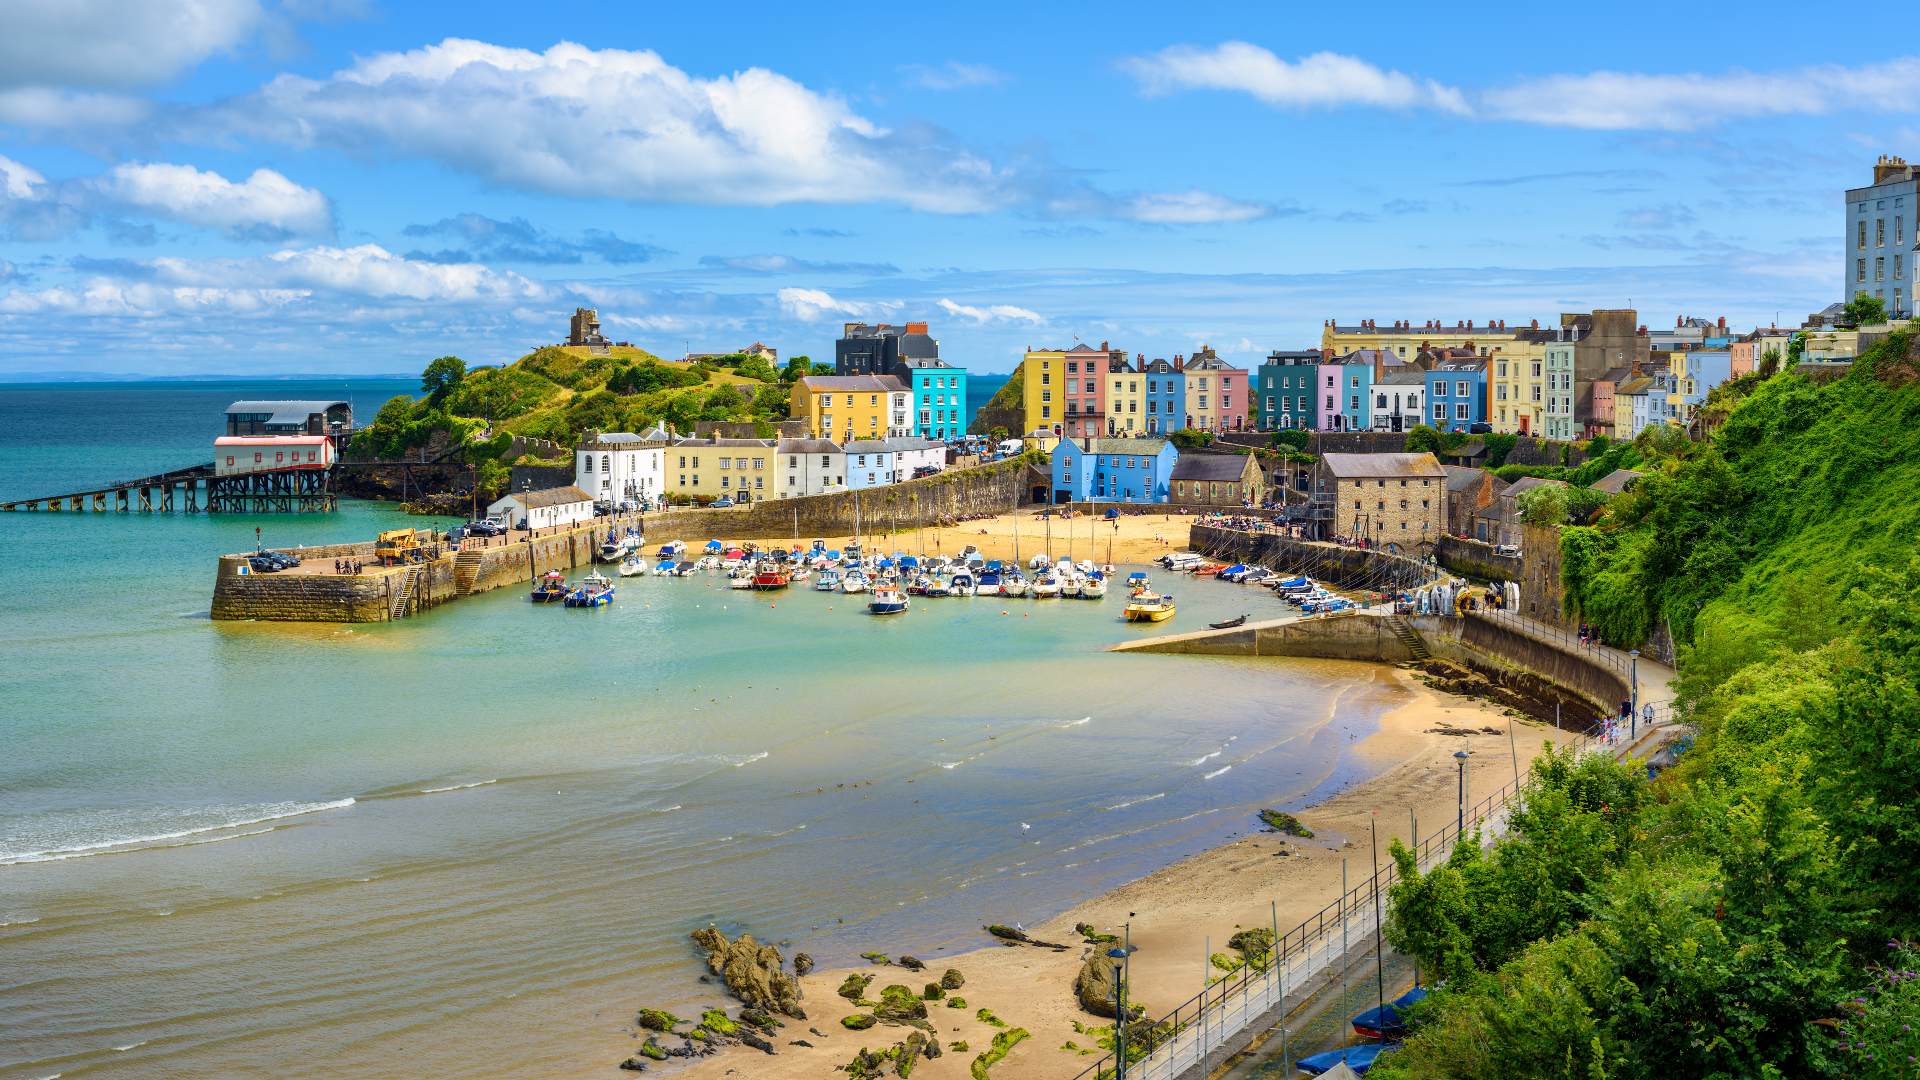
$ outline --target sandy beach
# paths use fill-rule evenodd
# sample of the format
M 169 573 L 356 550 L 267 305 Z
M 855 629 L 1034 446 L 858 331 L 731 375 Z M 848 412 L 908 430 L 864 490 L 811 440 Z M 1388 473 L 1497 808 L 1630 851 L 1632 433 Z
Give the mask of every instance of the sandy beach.
M 979 548 L 986 558 L 1009 560 L 1017 553 L 1023 561 L 1048 550 L 1057 558 L 1067 556 L 1115 565 L 1150 562 L 1166 552 L 1185 549 L 1194 515 L 1157 510 L 1151 514 L 1125 514 L 1112 521 L 1079 513 L 1068 519 L 1057 514 L 1044 519 L 1035 511 L 1022 511 L 948 526 L 867 535 L 866 542 L 888 551 L 957 555 L 969 545 Z M 794 542 L 789 533 L 765 538 L 722 532 L 721 537 L 728 540 L 762 540 L 789 545 Z M 850 537 L 842 535 L 821 537 L 834 547 L 844 544 Z
M 1132 911 L 1133 993 L 1156 1015 L 1178 1004 L 1202 988 L 1204 947 L 1220 951 L 1236 928 L 1268 926 L 1275 903 L 1283 931 L 1318 911 L 1340 893 L 1343 859 L 1356 883 L 1369 874 L 1368 821 L 1376 813 L 1384 861 L 1387 838 L 1407 838 L 1411 808 L 1426 835 L 1456 812 L 1455 750 L 1467 749 L 1470 803 L 1514 778 L 1516 750 L 1522 771 L 1546 744 L 1570 740 L 1571 735 L 1516 721 L 1510 749 L 1507 715 L 1484 704 L 1437 693 L 1400 673 L 1411 700 L 1384 715 L 1379 730 L 1352 749 L 1374 776 L 1298 814 L 1316 836 L 1308 841 L 1262 832 L 1255 821 L 1231 841 L 1120 887 L 1026 930 L 1037 939 L 1071 945 L 1067 951 L 993 945 L 956 955 L 921 955 L 929 970 L 917 973 L 895 966 L 816 971 L 803 980 L 808 1021 L 790 1023 L 774 1037 L 776 1056 L 739 1047 L 675 1073 L 685 1077 L 830 1078 L 863 1046 L 879 1049 L 900 1041 L 910 1029 L 881 1026 L 860 1033 L 843 1029 L 840 1019 L 858 1010 L 834 992 L 851 969 L 875 975 L 867 996 L 894 982 L 917 990 L 952 966 L 964 975 L 965 1010 L 928 1003 L 942 1046 L 964 1040 L 969 1049 L 922 1062 L 915 1076 L 966 1078 L 972 1057 L 987 1046 L 996 1030 L 975 1017 L 980 1007 L 1031 1033 L 996 1069 L 996 1075 L 1039 1080 L 1071 1080 L 1094 1059 L 1063 1048 L 1067 1042 L 1091 1048 L 1094 1039 L 1073 1029 L 1076 1021 L 1091 1027 L 1109 1023 L 1080 1010 L 1071 985 L 1087 950 L 1073 928 L 1079 921 L 1116 933 Z M 874 942 L 875 950 L 912 953 L 912 942 Z M 1439 727 L 1498 731 L 1464 736 L 1439 734 Z M 983 911 L 982 923 L 999 917 Z

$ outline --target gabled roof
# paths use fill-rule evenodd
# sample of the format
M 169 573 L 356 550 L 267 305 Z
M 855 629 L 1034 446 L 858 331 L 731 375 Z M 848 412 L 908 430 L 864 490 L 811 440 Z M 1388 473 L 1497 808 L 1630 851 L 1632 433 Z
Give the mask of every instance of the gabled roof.
M 567 486 L 544 489 L 509 495 L 524 507 L 530 509 L 578 503 L 592 503 L 593 496 L 576 486 Z
M 1508 486 L 1500 493 L 1503 498 L 1515 497 L 1535 488 L 1549 485 L 1568 486 L 1564 481 L 1554 479 L 1535 477 L 1523 477 Z
M 1094 438 L 1087 440 L 1088 445 L 1082 447 L 1081 442 L 1070 438 L 1061 440 L 1061 447 L 1071 444 L 1076 451 L 1093 454 L 1151 456 L 1157 455 L 1170 444 L 1167 439 L 1152 437 L 1116 437 L 1112 438 Z
M 1251 455 L 1196 452 L 1179 454 L 1169 479 L 1200 481 L 1225 481 L 1236 482 L 1242 479 L 1252 459 Z
M 893 393 L 908 392 L 908 387 L 895 375 L 810 375 L 800 378 L 797 384 L 813 392 L 878 392 Z
M 1609 495 L 1619 495 L 1644 474 L 1637 471 L 1628 469 L 1616 469 L 1616 470 L 1592 484 L 1591 489 Z
M 1328 453 L 1322 455 L 1322 461 L 1333 476 L 1343 479 L 1403 478 L 1445 478 L 1445 471 L 1432 453 L 1384 453 L 1374 454 Z
M 1443 467 L 1446 473 L 1446 488 L 1451 492 L 1468 491 L 1482 483 L 1493 474 L 1479 468 L 1447 465 Z
M 777 442 L 776 452 L 786 454 L 830 454 L 843 452 L 841 446 L 827 439 L 782 439 Z
M 1376 385 L 1385 385 L 1389 386 L 1400 385 L 1424 387 L 1427 372 L 1422 368 L 1409 364 L 1391 369 L 1374 381 Z

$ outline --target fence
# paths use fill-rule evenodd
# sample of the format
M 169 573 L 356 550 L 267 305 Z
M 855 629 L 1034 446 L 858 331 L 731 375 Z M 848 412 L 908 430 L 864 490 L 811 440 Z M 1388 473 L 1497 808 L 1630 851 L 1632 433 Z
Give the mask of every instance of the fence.
M 1132 1080 L 1173 1080 L 1225 1047 L 1227 1041 L 1278 1008 L 1289 1013 L 1318 991 L 1320 976 L 1340 971 L 1351 945 L 1374 942 L 1377 903 L 1379 925 L 1385 926 L 1385 893 L 1398 878 L 1397 866 L 1390 864 L 1296 926 L 1278 936 L 1274 952 L 1258 964 L 1250 963 L 1148 1025 L 1134 1025 L 1144 1040 L 1136 1045 L 1130 1035 L 1124 1076 Z M 1416 864 L 1423 872 L 1445 860 L 1467 823 L 1486 839 L 1504 833 L 1513 797 L 1521 788 L 1524 778 L 1516 778 L 1474 804 L 1462 817 L 1448 823 L 1417 845 Z M 1075 1080 L 1107 1080 L 1116 1076 L 1116 1058 L 1110 1053 L 1078 1074 Z M 1571 748 L 1619 754 L 1624 751 L 1601 738 L 1583 736 L 1570 743 Z

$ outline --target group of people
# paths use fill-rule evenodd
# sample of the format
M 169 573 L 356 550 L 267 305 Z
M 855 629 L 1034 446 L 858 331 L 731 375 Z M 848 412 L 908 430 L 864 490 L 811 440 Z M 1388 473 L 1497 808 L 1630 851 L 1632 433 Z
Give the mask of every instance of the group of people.
M 362 563 L 356 559 L 335 559 L 335 573 L 342 575 L 359 575 L 362 571 Z

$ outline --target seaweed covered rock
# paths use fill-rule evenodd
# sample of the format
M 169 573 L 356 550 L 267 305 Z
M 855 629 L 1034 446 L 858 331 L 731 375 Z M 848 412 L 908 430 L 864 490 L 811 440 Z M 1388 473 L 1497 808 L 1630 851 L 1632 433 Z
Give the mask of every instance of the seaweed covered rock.
M 926 1002 L 917 996 L 907 986 L 894 984 L 883 988 L 880 994 L 880 1002 L 873 1010 L 873 1014 L 879 1021 L 896 1024 L 905 1024 L 921 1027 L 931 1027 L 927 1023 L 928 1012 Z
M 841 1021 L 842 1025 L 850 1030 L 865 1030 L 874 1026 L 877 1022 L 876 1016 L 868 1014 L 861 1014 L 857 1013 L 844 1017 Z
M 742 1028 L 739 1033 L 740 1042 L 770 1055 L 775 1054 L 775 1049 L 771 1041 L 759 1032 L 749 1028 Z
M 636 1055 L 619 1062 L 618 1069 L 636 1072 L 644 1072 L 647 1068 L 647 1062 L 637 1055 Z
M 731 941 L 716 928 L 710 926 L 692 933 L 693 940 L 706 952 L 709 970 L 723 980 L 729 992 L 748 1006 L 802 1020 L 806 1014 L 800 1005 L 801 989 L 797 978 L 783 971 L 783 959 L 777 947 L 757 943 L 750 933 Z
M 940 1000 L 945 997 L 945 989 L 937 982 L 926 983 L 921 996 L 923 1000 L 932 1001 Z
M 965 976 L 956 969 L 948 968 L 941 977 L 940 984 L 943 989 L 950 990 L 960 989 L 965 983 Z
M 1276 938 L 1274 932 L 1268 928 L 1261 927 L 1237 931 L 1228 941 L 1229 948 L 1241 953 L 1249 963 L 1262 963 L 1273 950 Z
M 871 1051 L 863 1047 L 848 1064 L 839 1067 L 852 1080 L 877 1080 L 884 1075 L 887 1062 L 891 1055 L 891 1051 Z
M 740 1022 L 768 1032 L 781 1026 L 781 1022 L 762 1009 L 746 1008 L 741 1011 L 738 1018 Z
M 663 1010 L 642 1008 L 638 1013 L 636 1023 L 643 1029 L 656 1032 L 672 1032 L 677 1025 L 684 1022 L 670 1013 Z
M 859 1001 L 864 995 L 866 989 L 873 979 L 874 975 L 855 973 L 848 975 L 836 991 L 838 995 L 850 1001 Z
M 1096 950 L 1086 958 L 1074 980 L 1074 993 L 1082 1009 L 1090 1014 L 1107 1018 L 1115 1018 L 1117 1014 L 1115 1002 L 1116 961 Z
M 916 957 L 909 955 L 903 955 L 894 962 L 901 966 L 912 971 L 920 971 L 925 970 L 926 964 Z
M 793 958 L 793 966 L 796 976 L 803 976 L 808 974 L 814 969 L 814 961 L 810 954 L 803 952 L 797 952 Z
M 1303 838 L 1312 838 L 1315 834 L 1293 815 L 1276 809 L 1269 808 L 1259 811 L 1258 816 L 1261 822 L 1267 826 L 1269 830 Z
M 1030 945 L 1064 952 L 1068 947 L 1062 944 L 1047 942 L 1032 938 L 1022 929 L 1001 924 L 989 924 L 983 928 L 992 936 L 1008 943 Z
M 1086 943 L 1098 945 L 1105 944 L 1109 945 L 1118 943 L 1119 939 L 1117 935 L 1097 931 L 1090 923 L 1081 922 L 1074 925 L 1075 932 L 1080 935 Z
M 937 1046 L 928 1035 L 916 1031 L 909 1034 L 907 1038 L 895 1046 L 894 1051 L 895 1072 L 898 1077 L 907 1078 L 922 1057 L 926 1056 L 926 1050 L 930 1044 Z
M 1023 1028 L 1013 1028 L 997 1032 L 994 1036 L 989 1049 L 976 1056 L 970 1064 L 970 1075 L 976 1080 L 987 1080 L 989 1071 L 993 1065 L 998 1063 L 1020 1042 L 1029 1037 L 1030 1033 Z

